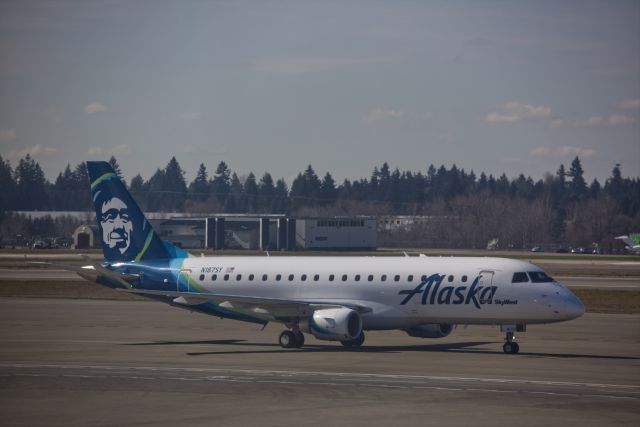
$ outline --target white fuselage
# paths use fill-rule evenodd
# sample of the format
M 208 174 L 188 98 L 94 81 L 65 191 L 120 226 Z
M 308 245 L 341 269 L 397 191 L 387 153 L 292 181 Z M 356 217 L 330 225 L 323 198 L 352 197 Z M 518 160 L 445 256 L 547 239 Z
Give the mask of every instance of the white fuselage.
M 187 257 L 182 264 L 177 284 L 167 283 L 167 290 L 174 289 L 187 292 L 235 295 L 251 295 L 256 297 L 341 304 L 354 304 L 371 308 L 371 311 L 362 315 L 363 329 L 400 329 L 430 323 L 481 324 L 511 324 L 548 323 L 572 319 L 584 314 L 584 307 L 577 297 L 562 285 L 554 281 L 533 282 L 530 275 L 527 281 L 513 282 L 514 273 L 543 273 L 540 268 L 528 262 L 499 258 L 477 257 L 320 257 L 287 256 L 260 257 Z M 265 320 L 277 320 L 266 316 Z

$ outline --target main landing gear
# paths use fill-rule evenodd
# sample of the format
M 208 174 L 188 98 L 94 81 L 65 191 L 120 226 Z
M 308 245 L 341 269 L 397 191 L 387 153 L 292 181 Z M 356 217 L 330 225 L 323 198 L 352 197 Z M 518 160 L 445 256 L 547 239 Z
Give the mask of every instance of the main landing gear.
M 365 339 L 365 335 L 363 330 L 360 334 L 357 338 L 351 340 L 343 341 L 341 341 L 341 344 L 346 347 L 361 347 Z
M 304 337 L 303 333 L 298 330 L 285 330 L 280 334 L 279 339 L 279 344 L 284 348 L 301 348 L 304 344 Z
M 510 331 L 506 333 L 506 341 L 504 345 L 503 346 L 503 351 L 508 354 L 517 354 L 519 351 L 519 346 L 517 342 L 515 342 L 516 337 L 512 331 Z

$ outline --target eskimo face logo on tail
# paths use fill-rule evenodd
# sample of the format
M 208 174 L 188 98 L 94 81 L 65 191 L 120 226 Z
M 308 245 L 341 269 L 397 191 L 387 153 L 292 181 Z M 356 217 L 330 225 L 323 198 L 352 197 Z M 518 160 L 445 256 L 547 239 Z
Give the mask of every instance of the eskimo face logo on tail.
M 111 249 L 117 249 L 122 255 L 126 252 L 130 245 L 130 237 L 133 230 L 133 225 L 129 215 L 129 211 L 127 206 L 120 198 L 114 197 L 104 201 L 101 206 L 101 215 L 100 219 L 102 231 L 103 242 Z

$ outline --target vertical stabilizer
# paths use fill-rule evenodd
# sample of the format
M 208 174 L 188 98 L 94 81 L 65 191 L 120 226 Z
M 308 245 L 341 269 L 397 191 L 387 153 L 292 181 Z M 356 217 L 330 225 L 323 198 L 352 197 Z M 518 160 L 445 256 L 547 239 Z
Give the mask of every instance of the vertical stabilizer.
M 109 163 L 101 161 L 88 161 L 87 165 L 90 179 L 91 193 L 95 209 L 105 260 L 112 262 L 137 261 L 152 259 L 183 258 L 189 256 L 186 252 L 159 238 L 122 182 L 111 167 Z

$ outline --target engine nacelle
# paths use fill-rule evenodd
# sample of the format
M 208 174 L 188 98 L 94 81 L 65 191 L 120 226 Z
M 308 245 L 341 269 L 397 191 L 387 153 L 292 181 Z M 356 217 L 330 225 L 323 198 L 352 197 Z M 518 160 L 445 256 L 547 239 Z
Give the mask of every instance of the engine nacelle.
M 362 333 L 362 321 L 358 312 L 348 308 L 332 308 L 326 309 L 316 310 L 311 318 L 306 322 L 301 322 L 300 327 L 303 332 L 311 333 L 316 339 L 335 341 L 346 341 L 355 339 Z
M 440 338 L 448 336 L 455 328 L 455 324 L 425 324 L 410 328 L 404 330 L 407 334 L 413 337 L 428 338 Z

